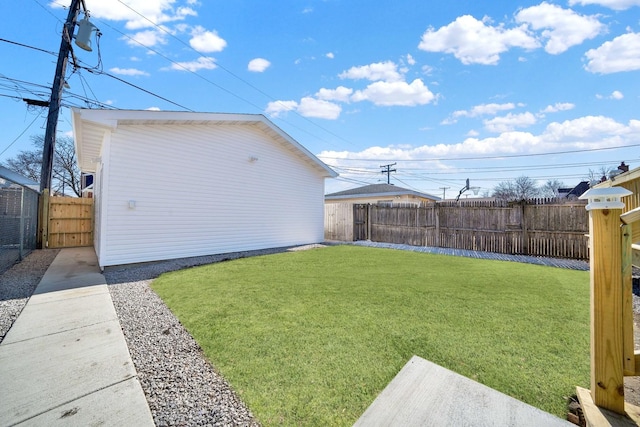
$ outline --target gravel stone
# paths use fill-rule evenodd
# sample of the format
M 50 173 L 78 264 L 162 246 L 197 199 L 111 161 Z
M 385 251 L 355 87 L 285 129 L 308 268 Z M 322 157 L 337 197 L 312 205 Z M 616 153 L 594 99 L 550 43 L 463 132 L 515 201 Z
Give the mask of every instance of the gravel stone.
M 153 279 L 165 272 L 238 258 L 320 247 L 324 245 L 310 245 L 303 247 L 291 247 L 137 264 L 107 268 L 104 273 L 137 373 L 152 413 L 156 426 L 260 426 L 252 414 L 231 387 L 207 360 L 198 344 L 184 328 L 164 303 L 149 286 Z M 24 306 L 48 267 L 59 251 L 49 249 L 34 251 L 27 257 L 0 276 L 0 343 Z M 637 324 L 640 324 L 640 286 L 638 282 L 638 270 L 634 268 L 634 286 L 633 307 Z M 626 390 L 633 397 L 640 397 L 640 390 Z M 640 337 L 636 335 L 636 344 L 640 343 Z
M 0 275 L 0 343 L 2 341 L 13 324 L 21 312 L 51 263 L 58 254 L 59 250 L 51 249 L 34 250 L 20 262 L 12 266 L 11 268 Z
M 282 252 L 291 248 L 272 249 L 122 266 L 105 269 L 104 273 L 138 376 L 157 426 L 260 426 L 252 414 L 227 382 L 206 359 L 200 347 L 163 302 L 149 286 L 153 279 L 162 273 L 195 266 L 245 257 Z

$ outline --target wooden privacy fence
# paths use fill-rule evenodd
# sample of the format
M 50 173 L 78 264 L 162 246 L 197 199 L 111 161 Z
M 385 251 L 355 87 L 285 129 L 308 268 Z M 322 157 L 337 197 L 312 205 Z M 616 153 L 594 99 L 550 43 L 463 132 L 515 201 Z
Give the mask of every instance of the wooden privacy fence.
M 343 204 L 340 208 L 330 204 L 325 206 L 325 230 L 335 230 L 336 224 L 326 222 L 330 220 L 345 224 L 349 216 L 340 217 L 338 212 L 347 212 L 350 206 L 352 218 L 352 231 L 345 231 L 340 235 L 336 233 L 325 233 L 325 238 L 332 240 L 354 241 L 359 240 L 472 250 L 502 253 L 582 259 L 588 259 L 588 235 L 589 230 L 588 215 L 583 201 L 559 203 L 555 198 L 515 203 L 500 201 L 489 201 L 441 202 L 422 206 L 354 205 Z
M 47 226 L 43 231 L 43 237 L 48 243 L 48 248 L 63 248 L 68 247 L 91 246 L 93 243 L 93 215 L 94 209 L 93 204 L 94 198 L 48 197 L 49 220 Z M 45 207 L 47 207 L 47 203 L 45 199 Z

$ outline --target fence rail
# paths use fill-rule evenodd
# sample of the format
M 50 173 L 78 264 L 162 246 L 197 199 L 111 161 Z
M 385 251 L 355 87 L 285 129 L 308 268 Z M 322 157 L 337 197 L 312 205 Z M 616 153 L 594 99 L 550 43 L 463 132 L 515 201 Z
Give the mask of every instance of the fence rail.
M 68 247 L 91 246 L 93 242 L 93 198 L 58 197 L 54 196 L 49 198 L 48 248 L 63 248 Z
M 437 203 L 421 206 L 410 205 L 402 206 L 374 205 L 327 204 L 325 208 L 325 238 L 329 240 L 369 240 L 380 242 L 474 250 L 511 254 L 520 254 L 578 259 L 588 259 L 588 215 L 583 201 L 560 203 L 558 199 L 539 199 L 516 203 L 510 203 L 502 201 L 456 202 Z M 339 223 L 341 228 L 341 233 L 334 232 Z M 350 221 L 352 229 L 345 229 Z

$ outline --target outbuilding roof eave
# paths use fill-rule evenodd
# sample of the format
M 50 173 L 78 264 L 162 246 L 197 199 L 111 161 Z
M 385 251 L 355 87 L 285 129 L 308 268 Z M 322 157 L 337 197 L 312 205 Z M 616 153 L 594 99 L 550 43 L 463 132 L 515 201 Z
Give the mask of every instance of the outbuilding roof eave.
M 72 124 L 78 165 L 83 172 L 95 172 L 97 158 L 101 150 L 103 135 L 105 131 L 116 128 L 121 124 L 179 124 L 192 123 L 196 124 L 218 123 L 233 124 L 244 123 L 256 125 L 272 137 L 288 144 L 297 155 L 311 163 L 326 178 L 336 178 L 338 174 L 299 143 L 261 114 L 215 113 L 160 111 L 136 110 L 113 110 L 72 108 Z

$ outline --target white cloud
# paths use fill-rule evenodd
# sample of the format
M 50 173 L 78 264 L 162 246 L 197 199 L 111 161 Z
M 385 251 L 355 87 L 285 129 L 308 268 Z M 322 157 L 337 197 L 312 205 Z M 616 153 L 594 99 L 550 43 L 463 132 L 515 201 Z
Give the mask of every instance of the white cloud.
M 627 33 L 604 43 L 600 47 L 587 51 L 585 55 L 588 61 L 585 67 L 586 70 L 594 73 L 607 74 L 628 71 L 640 70 L 640 33 Z
M 339 74 L 340 79 L 352 79 L 356 80 L 361 79 L 366 79 L 372 81 L 377 81 L 382 80 L 390 82 L 399 81 L 403 79 L 402 75 L 398 70 L 397 65 L 391 61 L 387 61 L 361 66 L 355 66 Z
M 615 90 L 617 91 L 613 91 L 610 95 L 606 95 L 596 94 L 596 98 L 599 99 L 605 99 L 620 100 L 624 98 L 624 94 L 622 92 Z
M 575 108 L 575 105 L 571 103 L 555 103 L 557 104 L 547 106 L 546 108 L 541 111 L 541 113 L 553 113 L 561 111 L 566 111 Z
M 338 118 L 342 109 L 339 105 L 328 101 L 315 99 L 310 97 L 303 97 L 301 100 L 297 110 L 299 114 L 305 117 L 312 117 L 333 120 Z
M 526 113 L 516 114 L 510 113 L 505 116 L 497 117 L 483 121 L 485 128 L 491 132 L 498 133 L 509 132 L 519 128 L 523 128 L 528 127 L 536 123 L 537 119 L 531 112 L 524 112 Z
M 227 42 L 218 35 L 216 31 L 210 31 L 201 26 L 195 26 L 191 32 L 192 37 L 189 41 L 190 46 L 197 51 L 203 53 L 220 52 L 227 46 Z
M 409 65 L 414 65 L 416 64 L 416 60 L 415 59 L 411 54 L 407 54 L 406 56 L 406 60 Z
M 576 119 L 565 121 L 561 123 L 555 122 L 548 125 L 542 136 L 549 141 L 578 141 L 583 142 L 596 143 L 607 137 L 619 137 L 629 133 L 632 129 L 618 122 L 611 118 L 602 116 L 587 116 Z
M 151 111 L 160 111 L 162 110 L 158 107 L 154 106 L 147 108 L 144 110 Z
M 612 92 L 611 97 L 611 98 L 616 100 L 620 100 L 624 98 L 624 96 L 622 93 L 622 92 L 615 90 L 617 91 Z
M 428 65 L 423 65 L 421 68 L 423 74 L 427 75 L 431 75 L 434 69 L 434 68 Z
M 152 27 L 156 24 L 160 24 L 183 20 L 189 16 L 197 16 L 197 12 L 193 8 L 187 7 L 174 7 L 175 0 L 127 0 L 128 7 L 117 0 L 101 0 L 90 4 L 91 16 L 100 19 L 116 21 L 126 21 L 125 27 L 130 30 L 134 30 Z M 51 7 L 62 7 L 58 1 L 49 2 Z
M 124 68 L 114 67 L 110 69 L 109 70 L 109 71 L 115 74 L 121 75 L 134 76 L 149 76 L 149 73 L 148 73 L 144 71 L 133 68 Z
M 269 102 L 265 111 L 269 115 L 273 117 L 280 117 L 284 113 L 291 111 L 295 111 L 299 104 L 295 101 L 276 101 L 274 102 Z
M 640 0 L 569 0 L 569 5 L 572 6 L 577 4 L 584 5 L 588 5 L 593 4 L 602 6 L 610 8 L 614 10 L 624 10 L 630 8 L 634 6 L 640 6 Z
M 507 29 L 502 25 L 495 26 L 487 25 L 488 17 L 481 21 L 469 15 L 465 15 L 458 18 L 453 22 L 438 29 L 430 28 L 424 33 L 419 44 L 419 49 L 430 52 L 443 52 L 452 54 L 464 64 L 475 64 L 494 65 L 499 62 L 500 55 L 513 47 L 517 47 L 525 49 L 533 49 L 539 47 L 537 40 L 529 34 L 525 26 L 521 26 L 513 29 Z
M 334 59 L 335 57 L 334 53 L 333 52 L 329 52 L 325 54 L 326 57 L 330 59 Z
M 181 62 L 177 62 L 171 65 L 170 69 L 175 70 L 196 72 L 203 69 L 207 70 L 211 70 L 216 68 L 215 59 L 211 57 L 200 57 L 194 61 Z
M 533 30 L 543 30 L 541 33 L 542 38 L 547 40 L 544 50 L 551 54 L 558 54 L 563 52 L 573 46 L 578 45 L 588 39 L 592 39 L 605 30 L 605 26 L 594 16 L 587 16 L 581 15 L 569 9 L 564 9 L 559 6 L 543 2 L 541 4 L 520 10 L 515 17 L 517 22 L 528 24 Z
M 379 106 L 411 106 L 428 104 L 437 97 L 424 85 L 421 79 L 416 79 L 410 84 L 403 81 L 394 81 L 390 82 L 384 81 L 377 81 L 369 85 L 366 89 L 356 91 L 352 97 L 352 100 L 357 102 L 367 100 Z
M 153 47 L 160 44 L 167 44 L 167 34 L 161 31 L 157 30 L 144 30 L 146 31 L 141 31 L 134 34 L 123 37 L 121 39 L 125 40 L 128 45 L 135 47 Z
M 279 117 L 284 113 L 291 111 L 295 111 L 299 114 L 305 117 L 310 117 L 334 120 L 338 118 L 341 112 L 341 107 L 337 104 L 324 100 L 320 100 L 310 97 L 305 97 L 300 100 L 300 103 L 293 101 L 277 101 L 268 103 L 265 112 L 272 117 Z
M 538 153 L 558 151 L 570 149 L 594 149 L 640 142 L 640 120 L 632 120 L 626 125 L 607 117 L 599 116 L 588 116 L 561 122 L 550 123 L 541 134 L 536 135 L 529 132 L 517 131 L 505 132 L 495 136 L 481 139 L 476 138 L 477 134 L 472 133 L 462 142 L 450 144 L 426 145 L 415 147 L 388 146 L 384 147 L 370 147 L 359 152 L 338 151 L 326 151 L 319 153 L 319 157 L 343 159 L 378 159 L 385 160 L 390 158 L 409 161 L 415 159 L 468 157 L 472 155 L 492 155 Z
M 473 107 L 469 110 L 459 110 L 455 111 L 451 116 L 443 121 L 442 124 L 452 124 L 457 122 L 459 117 L 469 117 L 471 118 L 486 115 L 495 115 L 501 111 L 511 110 L 517 107 L 512 103 L 496 104 L 498 103 L 491 103 L 489 104 L 483 104 L 477 105 Z
M 248 64 L 248 70 L 254 72 L 263 72 L 271 65 L 270 61 L 267 60 L 263 58 L 256 58 L 251 60 Z
M 353 93 L 353 89 L 344 87 L 345 86 L 339 86 L 338 88 L 332 89 L 321 88 L 315 95 L 317 99 L 329 101 L 349 102 L 351 94 Z

